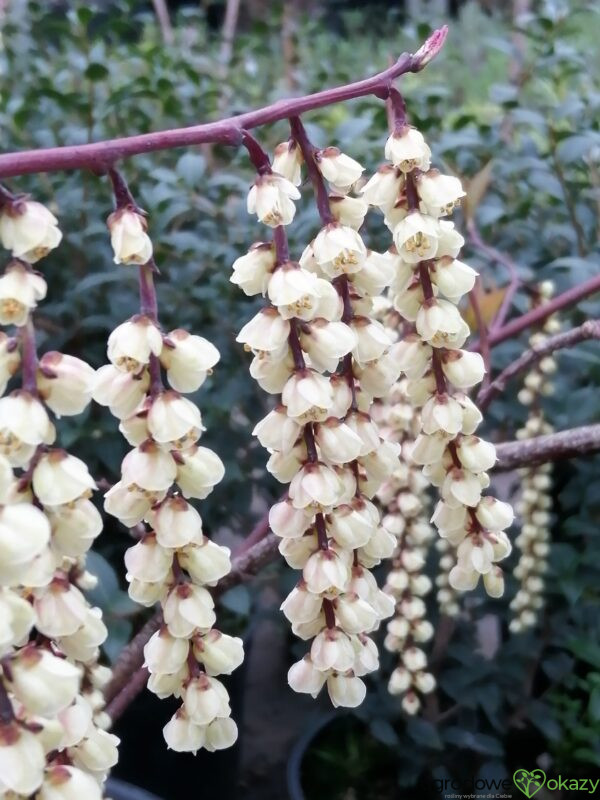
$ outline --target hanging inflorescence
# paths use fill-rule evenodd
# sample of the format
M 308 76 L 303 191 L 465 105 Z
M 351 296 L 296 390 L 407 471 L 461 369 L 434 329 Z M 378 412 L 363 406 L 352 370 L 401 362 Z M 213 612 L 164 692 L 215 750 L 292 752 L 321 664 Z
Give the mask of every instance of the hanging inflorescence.
M 398 655 L 398 665 L 389 677 L 388 690 L 392 695 L 402 695 L 402 707 L 407 714 L 416 714 L 421 706 L 419 695 L 431 692 L 435 687 L 435 678 L 427 670 L 427 657 L 421 646 L 433 637 L 433 625 L 426 618 L 427 611 L 424 598 L 431 590 L 431 581 L 423 571 L 433 532 L 430 522 L 430 500 L 427 491 L 429 484 L 411 458 L 411 450 L 420 427 L 419 413 L 413 407 L 406 393 L 407 379 L 403 378 L 392 387 L 387 397 L 374 403 L 372 415 L 379 426 L 381 437 L 400 444 L 399 463 L 377 492 L 377 499 L 386 512 L 382 520 L 383 526 L 397 537 L 397 543 L 384 589 L 394 599 L 396 607 L 393 617 L 388 623 L 384 645 L 387 650 Z M 400 324 L 399 316 L 387 298 L 381 298 L 379 318 L 393 336 L 398 337 Z
M 407 381 L 407 393 L 414 407 L 420 410 L 421 427 L 411 454 L 414 461 L 423 466 L 423 473 L 442 495 L 431 518 L 442 536 L 456 549 L 457 561 L 450 571 L 448 580 L 453 588 L 462 591 L 475 588 L 481 575 L 487 592 L 496 598 L 502 594 L 504 582 L 498 562 L 509 554 L 511 545 L 504 531 L 514 520 L 511 506 L 481 492 L 490 485 L 487 473 L 496 460 L 495 447 L 474 434 L 483 416 L 464 392 L 481 381 L 485 369 L 481 355 L 462 349 L 470 330 L 456 306 L 462 297 L 474 287 L 476 272 L 456 258 L 465 240 L 445 218 L 465 195 L 458 180 L 430 168 L 431 152 L 421 133 L 406 124 L 402 97 L 392 90 L 394 129 L 384 149 L 388 162 L 366 184 L 361 195 L 383 212 L 385 222 L 393 235 L 396 269 L 390 292 L 396 309 L 407 323 L 414 325 L 414 332 L 405 336 L 399 345 L 399 362 Z
M 510 604 L 513 615 L 509 625 L 511 632 L 520 633 L 534 626 L 544 603 L 544 576 L 548 563 L 552 500 L 552 463 L 548 463 L 519 469 L 521 480 L 521 495 L 516 507 L 521 523 L 521 530 L 514 543 L 521 553 L 513 575 L 520 581 L 520 588 Z M 556 370 L 556 359 L 550 354 L 541 359 L 526 376 L 523 387 L 518 395 L 518 400 L 529 410 L 525 425 L 517 431 L 517 438 L 522 439 L 552 433 L 554 429 L 546 418 L 541 398 L 553 393 L 552 376 Z M 540 330 L 533 333 L 528 341 L 532 347 L 541 345 L 549 336 L 560 331 L 560 323 L 556 314 L 546 319 Z M 553 282 L 545 281 L 534 288 L 533 307 L 550 300 L 554 292 Z
M 102 518 L 89 498 L 96 485 L 83 462 L 56 446 L 57 432 L 52 419 L 81 413 L 91 400 L 94 370 L 79 358 L 53 351 L 37 357 L 33 312 L 48 290 L 44 277 L 31 266 L 62 241 L 55 216 L 41 204 L 1 190 L 0 241 L 13 255 L 0 280 L 0 325 L 17 327 L 13 336 L 0 333 L 0 390 L 3 395 L 9 381 L 20 381 L 20 387 L 0 399 L 0 787 L 1 797 L 70 798 L 100 800 L 107 771 L 116 763 L 118 738 L 103 730 L 110 722 L 103 711 L 102 688 L 110 677 L 110 670 L 98 664 L 99 648 L 108 634 L 99 608 L 91 608 L 82 591 L 93 587 L 97 579 L 85 570 L 86 553 L 102 529 Z
M 163 731 L 168 746 L 177 751 L 215 750 L 230 746 L 238 738 L 226 689 L 216 676 L 231 673 L 243 660 L 242 640 L 222 633 L 213 627 L 216 620 L 212 595 L 207 587 L 212 587 L 231 570 L 229 549 L 213 543 L 203 533 L 201 516 L 188 500 L 205 498 L 224 475 L 223 463 L 213 451 L 197 444 L 204 429 L 199 408 L 181 394 L 198 390 L 219 358 L 218 350 L 207 340 L 179 328 L 164 335 L 159 324 L 153 278 L 152 244 L 148 236 L 145 215 L 136 205 L 119 174 L 111 171 L 117 208 L 107 220 L 116 263 L 139 266 L 140 312 L 110 333 L 107 352 L 111 363 L 98 370 L 93 399 L 109 408 L 120 421 L 119 429 L 133 448 L 123 460 L 120 480 L 105 495 L 105 509 L 128 527 L 138 530 L 139 540 L 125 554 L 130 598 L 147 607 L 160 602 L 164 623 L 144 647 L 145 665 L 150 673 L 148 688 L 161 698 L 176 696 L 183 703 Z M 163 369 L 170 389 L 163 385 Z

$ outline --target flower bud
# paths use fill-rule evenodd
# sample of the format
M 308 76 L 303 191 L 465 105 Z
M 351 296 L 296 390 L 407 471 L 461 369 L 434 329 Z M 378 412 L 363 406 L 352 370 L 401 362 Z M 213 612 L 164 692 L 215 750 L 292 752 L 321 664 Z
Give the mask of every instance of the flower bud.
M 272 165 L 273 172 L 278 173 L 295 186 L 299 186 L 302 180 L 301 171 L 301 166 L 304 160 L 300 147 L 295 140 L 291 139 L 277 145 L 274 150 Z
M 284 177 L 275 173 L 258 175 L 248 195 L 247 202 L 247 209 L 249 214 L 255 214 L 261 222 L 273 228 L 283 225 L 290 225 L 295 215 L 296 209 L 293 201 L 299 199 L 301 195 L 297 188 L 288 180 Z
M 107 224 L 110 233 L 111 243 L 114 253 L 114 264 L 135 264 L 142 265 L 147 263 L 152 258 L 153 252 L 152 243 L 147 233 L 147 223 L 144 215 L 130 208 L 120 208 L 108 217 Z
M 504 592 L 504 578 L 502 570 L 500 567 L 495 566 L 486 574 L 484 574 L 483 579 L 485 589 L 488 595 L 494 598 L 501 598 Z
M 402 666 L 398 666 L 391 674 L 388 684 L 388 692 L 393 695 L 398 695 L 402 694 L 408 690 L 412 683 L 412 676 L 410 671 L 406 668 Z

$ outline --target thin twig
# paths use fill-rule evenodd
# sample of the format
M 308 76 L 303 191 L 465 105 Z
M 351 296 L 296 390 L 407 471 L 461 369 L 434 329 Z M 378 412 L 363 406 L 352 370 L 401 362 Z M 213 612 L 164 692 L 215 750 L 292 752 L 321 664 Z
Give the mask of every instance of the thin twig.
M 570 306 L 574 305 L 591 295 L 600 291 L 600 275 L 597 275 L 587 281 L 572 288 L 554 298 L 549 302 L 535 308 L 527 313 L 512 320 L 497 330 L 490 331 L 489 338 L 489 343 L 492 347 L 543 321 L 556 312 Z M 480 342 L 475 342 L 470 349 L 476 351 L 480 350 Z
M 490 326 L 490 331 L 495 331 L 502 327 L 508 315 L 514 297 L 521 283 L 516 263 L 505 253 L 487 244 L 482 238 L 474 220 L 470 219 L 467 223 L 467 229 L 470 243 L 473 247 L 486 255 L 493 261 L 497 262 L 506 268 L 510 277 L 501 305 L 497 313 Z
M 473 288 L 469 294 L 469 299 L 477 324 L 480 338 L 479 341 L 481 353 L 483 359 L 485 370 L 482 386 L 486 388 L 489 382 L 491 370 L 491 352 L 489 342 L 489 335 L 487 325 L 481 309 L 480 300 L 482 293 L 481 279 L 478 277 Z
M 403 53 L 393 66 L 368 79 L 297 98 L 281 100 L 263 108 L 210 123 L 102 141 L 94 143 L 0 154 L 0 178 L 57 170 L 90 169 L 100 173 L 104 172 L 120 159 L 138 154 L 173 148 L 192 146 L 210 142 L 236 146 L 241 144 L 242 131 L 302 114 L 308 111 L 363 96 L 374 95 L 385 99 L 394 80 L 404 74 L 422 70 L 441 49 L 447 34 L 445 26 L 432 34 L 415 54 Z
M 590 425 L 524 440 L 519 440 L 496 445 L 497 461 L 493 471 L 505 471 L 524 466 L 529 466 L 584 455 L 600 451 L 600 424 Z
M 515 376 L 543 358 L 558 350 L 572 347 L 584 341 L 592 339 L 600 339 L 600 320 L 589 320 L 578 327 L 551 337 L 523 352 L 521 356 L 514 361 L 486 388 L 482 388 L 478 394 L 477 401 L 480 410 L 485 410 L 496 396 L 504 391 L 507 383 Z
M 158 20 L 163 40 L 165 44 L 170 45 L 174 42 L 174 34 L 172 25 L 166 0 L 152 0 L 156 16 Z

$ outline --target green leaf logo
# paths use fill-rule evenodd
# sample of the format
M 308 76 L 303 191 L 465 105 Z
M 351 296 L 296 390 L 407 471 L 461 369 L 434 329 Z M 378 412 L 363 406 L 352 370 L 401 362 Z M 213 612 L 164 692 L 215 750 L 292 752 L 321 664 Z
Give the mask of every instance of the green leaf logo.
M 524 769 L 518 769 L 513 776 L 513 780 L 517 788 L 525 794 L 527 798 L 532 798 L 544 785 L 546 781 L 546 774 L 540 769 L 536 769 L 532 771 L 528 771 Z

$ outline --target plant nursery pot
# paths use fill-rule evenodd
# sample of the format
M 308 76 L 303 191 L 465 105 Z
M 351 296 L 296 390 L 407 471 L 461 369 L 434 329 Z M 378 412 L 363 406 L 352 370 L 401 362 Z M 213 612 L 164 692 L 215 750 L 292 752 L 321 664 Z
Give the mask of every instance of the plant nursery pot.
M 382 747 L 369 734 L 366 726 L 357 719 L 347 714 L 332 713 L 321 718 L 308 728 L 292 748 L 287 769 L 287 781 L 290 800 L 341 800 L 347 797 L 354 797 L 358 800 L 370 800 L 385 797 L 397 797 L 397 771 L 392 751 Z M 370 756 L 360 765 L 352 755 L 351 739 L 365 744 L 369 748 Z
M 158 796 L 150 793 L 144 790 L 127 783 L 114 779 L 109 779 L 106 786 L 106 791 L 111 800 L 161 800 Z

